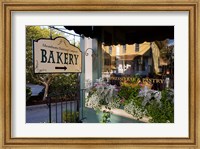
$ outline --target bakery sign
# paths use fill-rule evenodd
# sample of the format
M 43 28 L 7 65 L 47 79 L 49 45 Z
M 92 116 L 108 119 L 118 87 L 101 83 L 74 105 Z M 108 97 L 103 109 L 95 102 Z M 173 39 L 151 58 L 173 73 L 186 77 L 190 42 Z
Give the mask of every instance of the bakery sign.
M 81 53 L 80 49 L 70 44 L 68 40 L 62 37 L 58 37 L 54 39 L 39 39 L 35 41 L 33 41 L 33 59 L 34 69 L 34 73 L 58 73 L 77 72 L 81 72 Z

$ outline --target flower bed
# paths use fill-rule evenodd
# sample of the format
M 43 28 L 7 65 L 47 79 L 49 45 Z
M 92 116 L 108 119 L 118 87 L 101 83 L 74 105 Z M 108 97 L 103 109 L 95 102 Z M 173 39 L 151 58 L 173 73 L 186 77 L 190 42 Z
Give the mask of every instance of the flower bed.
M 130 84 L 132 85 L 122 84 L 120 88 L 109 84 L 101 79 L 98 79 L 96 83 L 92 86 L 87 89 L 88 95 L 86 99 L 86 106 L 92 108 L 97 111 L 103 111 L 103 114 L 101 122 L 105 123 L 110 122 L 110 116 L 112 113 L 112 109 L 122 108 L 126 112 L 134 117 L 138 120 L 145 118 L 143 117 L 148 117 L 149 122 L 158 123 L 174 123 L 174 93 L 173 89 L 168 88 L 161 91 L 152 90 L 146 86 L 142 85 L 138 83 L 134 83 L 137 85 Z

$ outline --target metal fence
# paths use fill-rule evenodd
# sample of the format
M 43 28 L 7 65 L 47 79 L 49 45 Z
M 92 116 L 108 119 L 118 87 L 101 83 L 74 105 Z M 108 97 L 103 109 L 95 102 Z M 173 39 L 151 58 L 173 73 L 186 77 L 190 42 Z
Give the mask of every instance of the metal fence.
M 75 85 L 72 87 L 68 87 L 70 88 L 66 89 L 65 93 L 60 94 L 62 93 L 47 96 L 47 103 L 49 110 L 49 123 L 79 123 L 81 122 L 79 117 L 80 101 L 80 83 L 79 74 L 77 74 L 77 79 L 74 80 Z
M 79 123 L 79 107 L 80 99 L 74 99 L 70 100 L 60 99 L 60 96 L 54 97 L 56 96 L 51 96 L 53 97 L 47 97 L 47 102 L 49 109 L 49 123 Z M 59 100 L 54 100 L 57 98 L 59 98 Z M 53 101 L 51 100 L 54 99 Z

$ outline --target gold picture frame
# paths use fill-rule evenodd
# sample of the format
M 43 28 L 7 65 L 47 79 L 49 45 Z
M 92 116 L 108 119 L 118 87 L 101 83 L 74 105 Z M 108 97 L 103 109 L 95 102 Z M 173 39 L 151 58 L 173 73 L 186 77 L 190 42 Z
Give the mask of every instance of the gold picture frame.
M 199 43 L 200 35 L 200 21 L 199 17 L 200 7 L 200 0 L 183 0 L 181 1 L 177 0 L 173 1 L 167 0 L 164 1 L 160 0 L 130 0 L 126 1 L 122 0 L 110 0 L 106 1 L 98 0 L 80 0 L 66 1 L 62 0 L 58 1 L 52 0 L 35 0 L 34 2 L 25 0 L 3 0 L 1 3 L 2 21 L 1 32 L 1 45 L 0 59 L 1 63 L 0 68 L 1 77 L 0 96 L 0 110 L 1 108 L 0 125 L 0 146 L 5 149 L 24 148 L 77 148 L 89 148 L 87 147 L 96 148 L 131 148 L 135 149 L 140 148 L 164 148 L 195 149 L 200 148 L 200 109 L 200 95 L 198 91 L 200 83 L 200 64 L 199 66 L 200 58 L 200 41 Z M 77 138 L 74 139 L 70 138 L 11 138 L 11 131 L 11 75 L 12 71 L 11 66 L 11 38 L 12 34 L 11 27 L 11 13 L 14 11 L 84 11 L 185 11 L 189 12 L 189 129 L 189 138 L 105 138 L 87 138 L 83 139 Z

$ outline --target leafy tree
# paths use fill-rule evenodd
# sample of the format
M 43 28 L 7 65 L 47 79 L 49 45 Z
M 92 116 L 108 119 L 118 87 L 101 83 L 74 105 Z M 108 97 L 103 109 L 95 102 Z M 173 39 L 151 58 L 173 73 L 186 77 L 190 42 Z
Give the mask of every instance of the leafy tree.
M 174 46 L 169 46 L 168 43 L 169 45 L 169 41 L 167 38 L 166 40 L 160 41 L 156 41 L 156 43 L 160 50 L 160 55 L 163 60 L 168 63 L 170 63 L 173 50 Z
M 76 94 L 78 85 L 77 87 L 77 83 L 78 81 L 77 78 L 78 80 L 77 74 L 73 73 L 69 73 L 67 74 L 62 74 L 58 75 L 52 79 L 52 82 L 49 89 L 50 95 L 54 96 L 54 95 L 58 94 L 60 95 L 64 95 L 66 97 L 71 98 L 69 97 L 74 97 Z
M 43 99 L 44 101 L 49 92 L 54 94 L 58 94 L 63 93 L 68 89 L 73 90 L 71 94 L 74 95 L 74 90 L 75 92 L 77 85 L 76 87 L 77 80 L 76 82 L 77 76 L 78 75 L 72 74 L 68 75 L 64 74 L 34 74 L 33 71 L 33 58 L 32 48 L 33 40 L 37 40 L 40 38 L 50 38 L 51 35 L 53 39 L 58 36 L 64 36 L 64 33 L 59 32 L 55 30 L 54 30 L 50 32 L 50 29 L 46 27 L 38 26 L 27 26 L 26 29 L 26 83 L 32 83 L 45 85 L 43 86 L 45 87 Z M 80 47 L 80 43 L 78 42 L 77 42 L 74 44 L 78 47 Z M 68 38 L 69 37 L 65 35 L 65 37 L 67 37 Z
M 43 27 L 43 28 L 39 26 L 27 26 L 26 29 L 26 83 L 37 83 L 41 84 L 45 86 L 45 89 L 43 99 L 44 100 L 48 93 L 49 87 L 50 84 L 52 80 L 56 75 L 48 74 L 34 74 L 33 71 L 33 59 L 32 46 L 33 40 L 37 40 L 40 38 L 50 38 L 50 29 Z M 60 34 L 59 34 L 54 31 L 52 33 L 52 38 L 54 38 L 58 36 L 60 36 Z

